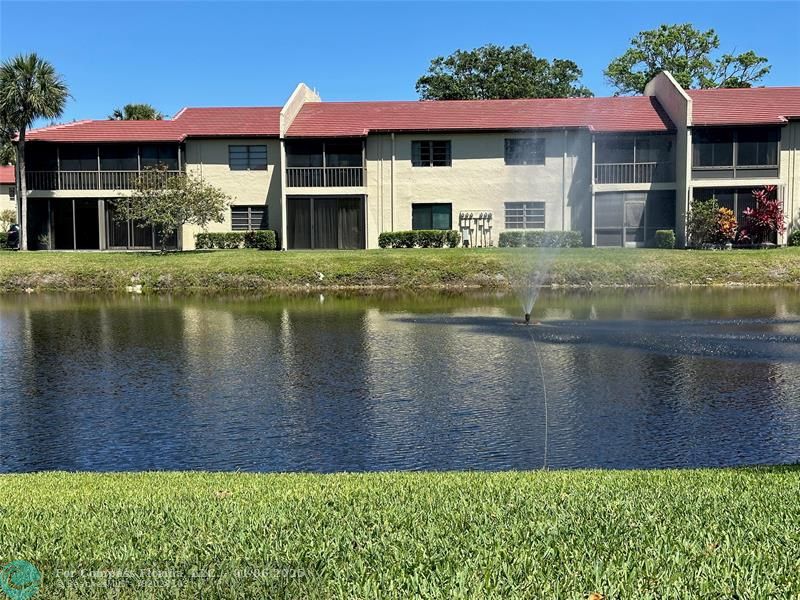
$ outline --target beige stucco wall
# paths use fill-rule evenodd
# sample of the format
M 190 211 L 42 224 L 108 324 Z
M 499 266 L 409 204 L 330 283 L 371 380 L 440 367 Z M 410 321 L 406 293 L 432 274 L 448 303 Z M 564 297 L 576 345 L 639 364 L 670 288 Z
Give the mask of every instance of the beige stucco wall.
M 453 213 L 453 227 L 458 229 L 459 211 L 493 211 L 493 243 L 497 244 L 498 234 L 504 230 L 504 203 L 514 201 L 542 201 L 546 203 L 545 225 L 547 230 L 579 230 L 589 237 L 591 222 L 591 139 L 587 131 L 569 130 L 550 130 L 525 133 L 396 134 L 394 141 L 394 161 L 392 161 L 392 135 L 370 135 L 367 140 L 367 239 L 369 248 L 377 247 L 378 236 L 382 231 L 411 230 L 412 203 L 451 202 Z M 504 140 L 511 137 L 545 137 L 545 165 L 509 166 L 504 163 Z M 451 140 L 451 167 L 413 167 L 411 163 L 411 143 L 415 140 Z
M 677 227 L 676 240 L 678 246 L 684 246 L 686 242 L 686 234 L 685 225 L 690 195 L 691 178 L 691 133 L 690 128 L 692 116 L 692 100 L 668 72 L 661 72 L 648 83 L 645 89 L 645 95 L 655 97 L 668 115 L 676 128 L 676 145 L 675 152 L 676 180 L 675 184 L 676 194 L 676 222 L 683 225 Z
M 800 121 L 794 120 L 783 128 L 781 133 L 780 152 L 779 175 L 783 189 L 783 196 L 785 211 L 789 228 L 787 233 L 800 227 Z
M 225 138 L 223 139 L 191 139 L 186 141 L 186 170 L 202 177 L 206 182 L 221 189 L 232 198 L 232 204 L 247 205 L 267 205 L 269 223 L 270 229 L 280 229 L 281 172 L 280 143 L 278 139 L 253 138 Z M 267 170 L 242 171 L 230 169 L 228 161 L 228 145 L 267 145 Z M 194 226 L 185 226 L 182 231 L 182 247 L 187 250 L 194 248 L 194 234 L 202 230 Z M 206 230 L 213 232 L 222 232 L 231 231 L 231 218 L 230 211 L 226 211 L 226 220 L 222 223 L 211 223 Z
M 10 190 L 13 186 L 8 185 L 4 184 L 0 184 L 0 212 L 8 210 L 12 210 L 16 213 L 17 208 L 16 206 L 16 202 L 11 199 L 10 194 Z

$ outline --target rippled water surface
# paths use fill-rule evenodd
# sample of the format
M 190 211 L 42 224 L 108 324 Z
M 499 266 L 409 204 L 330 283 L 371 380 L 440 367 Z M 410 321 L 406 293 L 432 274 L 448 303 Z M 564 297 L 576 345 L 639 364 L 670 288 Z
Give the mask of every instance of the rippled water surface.
M 544 390 L 532 340 L 536 339 L 542 357 L 548 400 L 549 426 L 548 464 L 552 467 L 675 467 L 800 462 L 800 294 L 794 290 L 711 290 L 543 292 L 533 313 L 540 325 L 521 327 L 519 303 L 512 295 L 395 294 L 208 298 L 52 296 L 0 296 L 0 471 L 194 469 L 269 471 L 318 471 L 416 469 L 540 469 L 544 456 Z

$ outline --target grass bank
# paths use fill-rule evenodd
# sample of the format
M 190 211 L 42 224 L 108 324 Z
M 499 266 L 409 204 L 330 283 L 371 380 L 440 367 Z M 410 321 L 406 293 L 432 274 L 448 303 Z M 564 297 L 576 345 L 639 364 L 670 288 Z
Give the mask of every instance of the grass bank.
M 420 287 L 472 287 L 505 288 L 520 272 L 529 271 L 537 264 L 539 253 L 534 249 L 458 249 L 262 252 L 255 250 L 230 250 L 176 253 L 163 256 L 151 253 L 0 252 L 0 290 L 9 291 L 27 289 L 58 291 L 75 290 L 124 291 L 130 284 L 141 284 L 144 290 L 218 290 L 365 287 L 413 288 Z M 627 249 L 566 249 L 557 251 L 550 267 L 547 283 L 568 286 L 757 285 L 800 285 L 800 247 L 774 250 L 706 251 Z
M 40 598 L 59 598 L 87 594 L 106 597 L 105 586 L 115 586 L 114 597 L 139 598 L 145 590 L 157 597 L 289 597 L 293 598 L 458 597 L 585 598 L 594 591 L 608 598 L 790 598 L 800 592 L 800 467 L 677 471 L 575 471 L 541 472 L 338 474 L 334 475 L 185 473 L 90 474 L 50 473 L 0 476 L 0 563 L 18 559 L 31 560 L 44 575 Z

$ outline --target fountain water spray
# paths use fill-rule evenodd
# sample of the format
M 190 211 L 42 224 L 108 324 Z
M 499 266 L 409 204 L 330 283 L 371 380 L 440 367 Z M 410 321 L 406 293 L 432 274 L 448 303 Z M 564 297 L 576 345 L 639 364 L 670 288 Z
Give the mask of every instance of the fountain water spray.
M 523 275 L 515 287 L 523 307 L 525 325 L 529 325 L 534 306 L 552 265 L 559 248 L 550 246 L 545 246 L 537 250 L 534 270 Z M 547 469 L 549 441 L 549 426 L 547 392 L 543 363 L 536 339 L 532 330 L 528 330 L 533 345 L 539 368 L 543 394 L 544 420 L 544 437 L 543 470 Z

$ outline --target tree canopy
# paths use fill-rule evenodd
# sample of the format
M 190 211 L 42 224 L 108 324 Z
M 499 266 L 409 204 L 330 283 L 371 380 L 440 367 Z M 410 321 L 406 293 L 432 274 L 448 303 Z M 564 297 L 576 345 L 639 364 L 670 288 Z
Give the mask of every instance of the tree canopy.
M 4 61 L 0 67 L 0 113 L 4 128 L 4 137 L 19 134 L 19 141 L 17 146 L 20 190 L 19 198 L 20 208 L 20 249 L 27 250 L 27 233 L 26 229 L 27 209 L 27 191 L 25 177 L 25 133 L 37 118 L 54 119 L 61 116 L 69 94 L 67 86 L 51 64 L 34 53 L 26 55 L 19 55 Z
M 110 120 L 161 120 L 164 118 L 163 114 L 156 109 L 152 105 L 145 103 L 129 103 L 120 108 L 115 109 L 109 117 Z
M 646 83 L 662 70 L 668 70 L 683 88 L 750 87 L 769 73 L 770 67 L 766 58 L 758 55 L 752 50 L 737 54 L 723 54 L 715 58 L 711 55 L 720 47 L 719 37 L 712 28 L 702 32 L 686 22 L 686 24 L 662 25 L 656 29 L 643 31 L 630 40 L 631 47 L 622 55 L 612 60 L 604 72 L 607 80 L 617 88 L 616 94 L 643 94 Z
M 591 91 L 579 82 L 583 72 L 574 61 L 562 59 L 549 60 L 535 56 L 527 44 L 505 47 L 489 44 L 469 51 L 459 50 L 446 57 L 436 57 L 431 62 L 427 73 L 418 79 L 416 89 L 422 99 L 429 100 L 537 98 L 592 97 Z
M 183 225 L 190 223 L 204 228 L 211 222 L 223 222 L 231 200 L 223 191 L 205 182 L 199 177 L 190 173 L 172 174 L 161 168 L 147 169 L 136 180 L 132 194 L 124 202 L 120 202 L 115 213 L 115 218 L 122 221 L 127 220 L 137 221 L 142 227 L 152 225 L 159 234 L 162 252 L 164 252 L 166 239 Z

